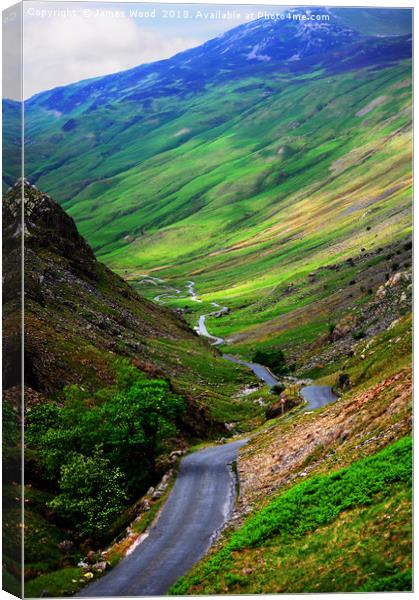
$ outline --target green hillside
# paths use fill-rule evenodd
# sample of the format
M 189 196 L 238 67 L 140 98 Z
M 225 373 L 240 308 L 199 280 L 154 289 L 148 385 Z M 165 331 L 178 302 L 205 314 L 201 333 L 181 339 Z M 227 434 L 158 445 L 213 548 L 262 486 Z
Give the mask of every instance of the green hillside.
M 6 338 L 16 336 L 15 269 L 20 248 L 15 234 L 22 184 L 25 192 L 26 468 L 34 476 L 26 481 L 26 577 L 32 594 L 74 594 L 84 580 L 79 560 L 113 542 L 112 567 L 128 549 L 120 532 L 134 521 L 138 535 L 150 524 L 167 496 L 156 499 L 146 517 L 133 521 L 141 496 L 173 468 L 188 446 L 201 441 L 224 442 L 228 436 L 252 431 L 234 466 L 240 485 L 234 517 L 209 555 L 173 587 L 172 593 L 248 593 L 410 590 L 411 584 L 411 486 L 412 76 L 410 12 L 336 9 L 331 24 L 252 21 L 170 59 L 44 92 L 25 102 L 25 182 L 15 185 L 19 161 L 16 152 L 5 160 L 4 186 L 14 186 L 5 194 L 6 249 Z M 19 512 L 13 468 L 17 466 L 19 409 L 12 397 L 6 405 L 10 441 L 5 505 L 9 512 L 5 540 L 7 576 L 15 583 L 19 573 Z M 5 142 L 12 147 L 18 138 L 19 104 L 3 102 L 6 123 Z M 305 408 L 302 387 L 312 384 L 328 387 L 328 406 Z M 6 388 L 13 391 L 18 383 L 9 351 L 5 360 Z M 274 372 L 279 379 L 273 387 L 264 384 Z M 242 358 L 258 363 L 245 369 Z M 51 542 L 39 553 L 44 538 Z
M 246 521 L 242 528 L 232 535 L 226 546 L 172 588 L 172 594 L 204 594 L 308 593 L 386 591 L 410 591 L 412 587 L 412 573 L 409 558 L 411 547 L 410 527 L 411 513 L 411 475 L 412 471 L 411 438 L 406 437 L 373 456 L 354 463 L 348 468 L 311 478 L 283 493 L 261 511 Z
M 240 475 L 240 489 L 233 520 L 211 552 L 171 589 L 171 594 L 241 594 L 411 591 L 412 587 L 412 451 L 411 424 L 412 344 L 411 319 L 407 316 L 385 333 L 360 342 L 354 354 L 344 367 L 352 385 L 335 403 L 318 410 L 294 414 L 291 418 L 279 418 L 259 430 L 240 452 L 237 468 Z M 336 385 L 338 372 L 321 381 Z
M 126 75 L 69 86 L 34 98 L 27 106 L 27 167 L 29 176 L 52 194 L 73 217 L 99 258 L 138 287 L 150 299 L 170 285 L 183 289 L 187 280 L 194 280 L 202 305 L 189 301 L 186 294 L 167 300 L 169 305 L 184 310 L 191 325 L 215 301 L 232 310 L 227 317 L 207 320 L 213 333 L 227 339 L 232 351 L 251 356 L 257 346 L 309 344 L 354 305 L 368 300 L 369 278 L 378 283 L 376 264 L 383 275 L 392 265 L 384 264 L 391 243 L 408 240 L 411 228 L 411 60 L 405 57 L 409 43 L 406 36 L 363 38 L 298 63 L 288 60 L 275 69 L 264 65 L 222 77 L 218 74 L 190 91 L 181 87 L 185 68 L 179 69 L 179 81 L 163 87 L 163 63 L 115 96 Z M 339 296 L 332 307 L 323 307 L 324 301 L 355 279 L 351 300 Z M 139 284 L 145 272 L 166 280 L 161 290 Z M 364 258 L 358 270 L 346 262 L 357 257 Z M 130 99 L 133 88 L 139 100 Z M 339 273 L 330 269 L 338 264 Z

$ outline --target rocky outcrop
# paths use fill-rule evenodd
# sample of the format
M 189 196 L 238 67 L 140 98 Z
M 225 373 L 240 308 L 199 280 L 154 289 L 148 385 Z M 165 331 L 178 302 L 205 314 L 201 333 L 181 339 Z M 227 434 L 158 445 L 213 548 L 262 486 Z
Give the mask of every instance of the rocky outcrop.
M 25 380 L 29 397 L 35 402 L 60 392 L 66 385 L 79 384 L 93 390 L 113 383 L 115 375 L 115 360 L 119 357 L 130 358 L 137 367 L 150 376 L 169 379 L 175 390 L 187 397 L 191 410 L 187 411 L 182 429 L 193 435 L 205 435 L 210 427 L 218 428 L 209 416 L 201 395 L 199 407 L 193 395 L 194 385 L 189 385 L 187 390 L 175 388 L 177 378 L 202 386 L 202 378 L 195 368 L 185 366 L 178 356 L 179 350 L 189 342 L 188 351 L 203 353 L 207 362 L 221 360 L 189 327 L 183 317 L 165 307 L 158 306 L 142 297 L 124 280 L 97 261 L 91 248 L 78 231 L 73 219 L 51 198 L 26 181 L 20 181 L 5 194 L 3 205 L 3 217 L 5 228 L 3 244 L 6 260 L 4 291 L 4 313 L 7 317 L 4 354 L 5 388 L 11 388 L 20 382 L 19 360 L 21 344 L 20 334 L 21 240 L 23 233 L 25 245 Z
M 388 377 L 383 381 L 364 390 L 356 390 L 323 410 L 297 416 L 293 421 L 292 426 L 280 419 L 275 425 L 259 432 L 240 452 L 238 466 L 241 485 L 233 522 L 238 525 L 244 516 L 268 496 L 284 488 L 292 482 L 296 482 L 315 472 L 327 472 L 349 464 L 360 457 L 371 454 L 411 431 L 411 369 L 405 368 Z
M 265 412 L 265 416 L 267 420 L 273 419 L 283 415 L 290 410 L 301 403 L 301 399 L 294 397 L 287 396 L 287 393 L 282 393 L 278 401 L 268 407 Z
M 315 368 L 321 368 L 343 357 L 349 357 L 355 350 L 360 340 L 369 339 L 387 329 L 402 316 L 411 311 L 412 303 L 412 272 L 410 267 L 402 271 L 397 271 L 387 276 L 387 280 L 371 291 L 370 300 L 358 307 L 354 307 L 333 325 L 329 333 L 319 337 L 312 345 L 310 351 L 311 356 L 305 358 L 301 371 L 306 371 Z
M 333 329 L 330 335 L 330 339 L 333 343 L 338 340 L 355 331 L 357 323 L 357 315 L 349 314 L 339 321 Z

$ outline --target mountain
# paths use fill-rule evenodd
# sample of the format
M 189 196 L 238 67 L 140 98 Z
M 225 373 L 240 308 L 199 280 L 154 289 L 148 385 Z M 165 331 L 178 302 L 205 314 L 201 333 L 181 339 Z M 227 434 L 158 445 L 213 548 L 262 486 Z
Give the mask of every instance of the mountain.
M 194 435 L 205 432 L 222 416 L 222 406 L 235 403 L 222 391 L 213 390 L 222 384 L 238 386 L 245 375 L 241 369 L 222 360 L 218 353 L 192 331 L 180 314 L 142 298 L 122 279 L 96 260 L 92 249 L 79 233 L 73 220 L 48 196 L 29 183 L 25 183 L 25 383 L 35 400 L 54 396 L 69 384 L 81 384 L 96 389 L 106 381 L 111 384 L 115 377 L 115 369 L 119 358 L 133 359 L 138 369 L 151 375 L 166 378 L 177 392 L 186 395 L 194 409 L 188 413 L 185 430 Z M 14 240 L 22 187 L 19 182 L 4 196 L 3 221 L 10 224 L 4 240 Z M 8 252 L 5 265 L 5 313 L 15 311 L 16 286 L 14 252 Z M 19 383 L 19 374 L 12 367 L 17 356 L 8 350 L 4 363 L 5 387 L 10 388 Z M 226 409 L 226 418 L 233 417 Z
M 171 305 L 184 310 L 189 323 L 194 326 L 201 308 L 209 312 L 213 301 L 229 307 L 229 315 L 207 319 L 211 331 L 228 340 L 231 350 L 251 357 L 257 347 L 280 345 L 297 359 L 352 307 L 369 300 L 370 278 L 377 287 L 392 267 L 392 243 L 408 243 L 411 220 L 411 35 L 407 33 L 410 12 L 396 11 L 390 13 L 400 35 L 387 36 L 389 13 L 366 10 L 363 21 L 358 12 L 325 10 L 318 12 L 331 18 L 329 22 L 305 20 L 257 20 L 234 29 L 217 38 L 167 60 L 39 94 L 26 103 L 26 153 L 28 177 L 52 194 L 71 215 L 99 258 L 132 282 L 145 296 L 153 297 L 136 274 L 147 271 L 179 287 L 192 278 L 204 305 L 182 299 L 168 299 Z M 374 35 L 364 34 L 367 23 Z
M 262 407 L 235 395 L 251 377 L 241 366 L 226 361 L 188 326 L 181 314 L 144 299 L 128 284 L 96 259 L 90 246 L 79 233 L 73 219 L 50 197 L 28 182 L 19 181 L 3 197 L 3 292 L 3 387 L 4 393 L 3 416 L 4 547 L 5 583 L 9 591 L 19 592 L 21 539 L 20 485 L 21 373 L 21 200 L 24 195 L 24 252 L 25 478 L 25 579 L 32 579 L 38 575 L 68 567 L 70 546 L 72 563 L 77 564 L 83 544 L 93 544 L 73 514 L 52 512 L 49 503 L 59 496 L 59 474 L 74 454 L 91 469 L 96 465 L 107 466 L 102 455 L 128 452 L 127 465 L 123 466 L 121 456 L 117 459 L 118 474 L 123 467 L 125 479 L 117 485 L 126 491 L 123 504 L 111 496 L 112 523 L 106 523 L 106 534 L 90 533 L 90 538 L 110 540 L 138 515 L 138 497 L 167 470 L 170 451 L 184 447 L 191 441 L 228 433 L 225 420 L 238 426 L 262 415 Z M 129 445 L 142 440 L 135 414 L 128 421 L 130 432 L 128 440 L 116 442 L 125 412 L 118 408 L 112 426 L 112 402 L 118 402 L 136 380 L 138 385 L 129 405 L 143 392 L 153 404 L 141 412 L 142 418 L 162 407 L 159 421 L 167 439 L 159 447 L 156 461 L 149 462 L 150 450 L 140 458 Z M 99 522 L 101 501 L 95 499 L 95 523 Z M 50 466 L 57 456 L 58 464 L 53 474 Z M 71 423 L 60 424 L 68 415 Z M 94 426 L 91 419 L 96 415 L 99 419 Z M 178 415 L 176 406 L 184 406 Z

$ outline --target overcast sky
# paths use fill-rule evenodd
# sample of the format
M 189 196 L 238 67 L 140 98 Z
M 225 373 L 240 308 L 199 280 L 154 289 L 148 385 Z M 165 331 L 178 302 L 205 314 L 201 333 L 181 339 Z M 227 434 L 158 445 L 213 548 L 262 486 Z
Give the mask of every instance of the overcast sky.
M 178 52 L 200 44 L 248 20 L 248 13 L 251 7 L 245 6 L 157 4 L 82 2 L 24 2 L 24 96 L 28 98 L 41 91 L 89 78 L 116 72 L 148 62 L 170 57 Z M 5 96 L 16 99 L 20 97 L 13 61 L 6 61 L 4 79 Z M 208 13 L 215 10 L 237 12 L 234 19 L 212 19 L 201 17 L 197 12 Z M 17 25 L 10 22 L 6 33 L 8 52 L 12 53 L 17 37 L 13 28 Z M 131 12 L 136 10 L 145 13 L 135 15 Z M 187 11 L 187 19 L 182 11 Z

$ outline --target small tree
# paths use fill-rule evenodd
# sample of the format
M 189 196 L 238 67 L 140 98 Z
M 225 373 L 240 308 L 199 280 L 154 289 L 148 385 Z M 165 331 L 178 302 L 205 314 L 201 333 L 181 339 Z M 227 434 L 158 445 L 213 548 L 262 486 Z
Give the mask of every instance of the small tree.
M 156 475 L 156 457 L 163 451 L 168 438 L 176 433 L 176 420 L 186 408 L 185 400 L 173 393 L 167 381 L 147 379 L 124 361 L 119 365 L 118 386 L 104 388 L 91 397 L 87 391 L 77 386 L 69 386 L 65 391 L 65 401 L 63 407 L 53 403 L 36 406 L 28 413 L 26 424 L 26 442 L 31 450 L 35 451 L 42 464 L 42 475 L 60 492 L 50 505 L 56 512 L 70 521 L 82 535 L 101 536 L 121 509 L 127 496 L 134 498 L 149 485 Z
M 274 373 L 275 375 L 279 376 L 287 374 L 289 372 L 289 368 L 287 367 L 284 353 L 281 349 L 277 348 L 273 348 L 269 350 L 258 350 L 255 354 L 253 358 L 254 362 L 258 363 L 270 368 Z
M 276 395 L 280 395 L 285 389 L 285 385 L 281 383 L 275 383 L 271 388 L 271 393 Z
M 185 403 L 182 398 L 170 392 L 168 384 L 161 380 L 145 380 L 135 384 L 126 392 L 116 395 L 111 402 L 104 405 L 102 413 L 103 421 L 109 429 L 106 439 L 106 448 L 111 449 L 112 463 L 121 465 L 129 476 L 132 483 L 139 482 L 140 473 L 138 468 L 138 464 L 148 465 L 150 469 L 142 469 L 142 476 L 152 477 L 155 473 L 155 459 L 162 449 L 167 438 L 177 432 L 174 422 L 185 409 Z
M 74 524 L 81 535 L 100 537 L 107 532 L 124 507 L 124 503 L 127 497 L 123 487 L 123 474 L 118 468 L 110 468 L 108 460 L 104 458 L 101 449 L 95 448 L 93 455 L 89 457 L 76 453 L 72 454 L 67 464 L 62 466 L 59 484 L 60 493 L 49 504 L 59 515 L 66 518 Z

